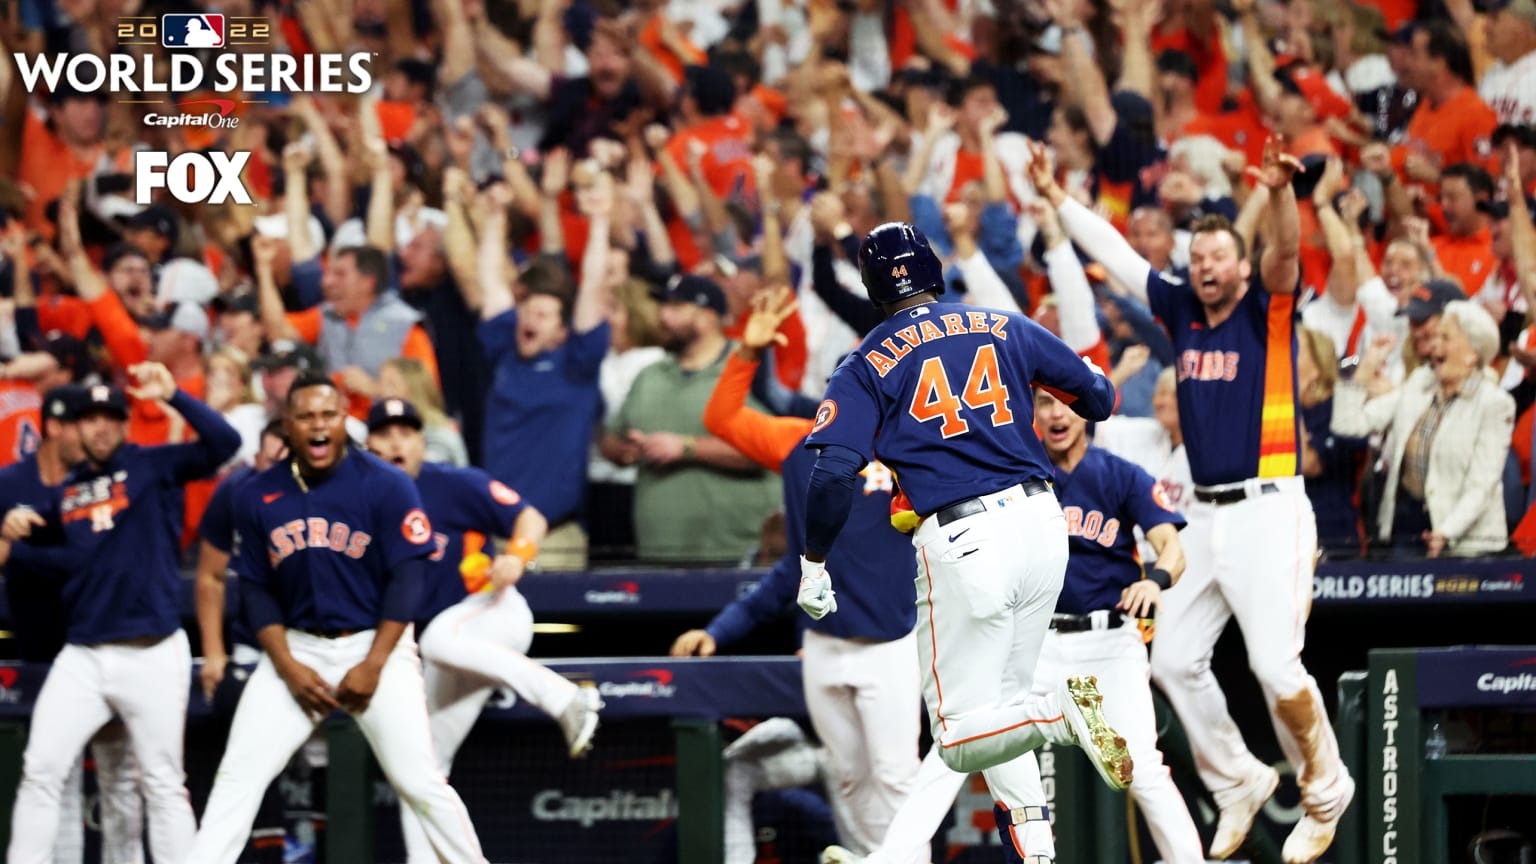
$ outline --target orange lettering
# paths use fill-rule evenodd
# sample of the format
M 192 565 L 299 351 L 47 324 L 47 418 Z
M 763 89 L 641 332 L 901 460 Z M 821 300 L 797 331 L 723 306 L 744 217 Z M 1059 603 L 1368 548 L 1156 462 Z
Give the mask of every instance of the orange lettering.
M 892 338 L 889 337 L 881 341 L 881 345 L 898 361 L 908 354 L 913 349 L 909 346 L 904 345 L 898 346 Z
M 270 534 L 270 539 L 275 549 L 275 554 L 278 559 L 282 559 L 287 557 L 295 551 L 293 544 L 287 535 L 284 527 L 273 528 Z
M 897 331 L 897 335 L 909 345 L 914 347 L 922 343 L 916 327 L 910 326 Z
M 968 332 L 962 315 L 953 313 L 942 315 L 941 317 L 946 329 L 946 335 L 964 335 Z
M 302 519 L 298 519 L 287 523 L 284 527 L 292 539 L 297 551 L 302 551 L 308 548 L 304 534 L 306 526 L 306 521 Z
M 371 536 L 365 532 L 358 531 L 351 534 L 350 542 L 346 550 L 346 555 L 354 559 L 361 559 L 371 541 Z
M 332 523 L 330 530 L 329 543 L 329 548 L 340 551 L 347 548 L 350 530 L 343 522 Z
M 919 326 L 923 341 L 926 342 L 944 338 L 944 333 L 932 322 L 928 320 L 924 320 L 920 322 Z
M 967 316 L 969 323 L 969 332 L 974 333 L 985 333 L 988 331 L 987 318 L 987 313 L 983 312 L 968 312 Z
M 881 378 L 885 377 L 891 369 L 896 368 L 896 362 L 878 351 L 872 350 L 865 355 L 867 360 Z
M 1008 338 L 1004 328 L 1008 322 L 1007 316 L 996 313 L 991 313 L 991 332 L 999 341 L 1004 341 Z
M 308 542 L 310 547 L 318 549 L 328 548 L 327 543 L 328 539 L 329 525 L 326 519 L 315 517 L 308 518 L 309 535 Z

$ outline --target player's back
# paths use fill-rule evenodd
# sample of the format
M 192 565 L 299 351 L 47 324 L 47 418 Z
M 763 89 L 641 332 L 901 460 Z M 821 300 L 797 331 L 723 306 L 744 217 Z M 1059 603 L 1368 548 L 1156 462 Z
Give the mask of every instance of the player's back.
M 1030 480 L 1048 481 L 1052 475 L 1050 463 L 1033 429 L 1032 383 L 1051 386 L 1082 415 L 1095 419 L 1107 418 L 1114 405 L 1114 387 L 1047 330 L 1020 314 L 953 303 L 931 303 L 900 311 L 874 328 L 838 374 L 856 374 L 879 403 L 878 432 L 873 450 L 894 471 L 917 512 L 926 515 L 954 502 Z M 822 411 L 836 413 L 835 387 L 828 390 L 832 406 Z

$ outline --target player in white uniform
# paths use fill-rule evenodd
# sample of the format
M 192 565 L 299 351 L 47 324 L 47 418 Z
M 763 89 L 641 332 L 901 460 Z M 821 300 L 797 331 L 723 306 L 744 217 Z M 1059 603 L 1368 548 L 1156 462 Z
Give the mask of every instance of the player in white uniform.
M 376 402 L 368 416 L 368 449 L 414 479 L 439 547 L 431 557 L 417 622 L 433 744 L 446 776 L 457 753 L 496 686 L 509 689 L 560 722 L 572 758 L 585 755 L 592 743 L 603 702 L 594 687 L 581 687 L 526 656 L 533 638 L 533 615 L 515 585 L 546 535 L 547 521 L 516 492 L 478 469 L 425 463 L 426 444 L 420 416 L 412 404 L 396 398 Z M 418 816 L 404 807 L 400 818 L 409 863 L 419 864 L 438 861 Z M 510 538 L 503 553 L 492 558 L 490 542 L 501 535 Z
M 1238 618 L 1252 667 L 1272 710 L 1281 747 L 1297 770 L 1305 813 L 1282 848 L 1286 864 L 1314 862 L 1331 844 L 1338 822 L 1354 794 L 1317 686 L 1300 661 L 1310 601 L 1316 548 L 1316 523 L 1299 474 L 1300 427 L 1296 391 L 1295 291 L 1299 280 L 1299 220 L 1290 178 L 1300 163 L 1282 153 L 1274 140 L 1267 142 L 1263 167 L 1251 170 L 1268 190 L 1258 286 L 1249 287 L 1252 270 L 1245 248 L 1225 220 L 1201 220 L 1192 231 L 1190 285 L 1156 274 L 1113 227 L 1067 196 L 1055 182 L 1043 148 L 1037 148 L 1031 174 L 1041 193 L 1057 207 L 1067 231 L 1080 248 L 1092 249 L 1113 276 L 1144 299 L 1167 328 L 1177 350 L 1179 414 L 1195 486 L 1183 540 L 1190 564 L 1182 587 L 1163 600 L 1152 658 L 1153 674 L 1185 725 L 1201 776 L 1222 809 L 1210 854 L 1223 859 L 1236 851 L 1278 783 L 1276 771 L 1250 754 L 1226 709 L 1225 698 L 1210 668 L 1211 651 L 1229 619 Z

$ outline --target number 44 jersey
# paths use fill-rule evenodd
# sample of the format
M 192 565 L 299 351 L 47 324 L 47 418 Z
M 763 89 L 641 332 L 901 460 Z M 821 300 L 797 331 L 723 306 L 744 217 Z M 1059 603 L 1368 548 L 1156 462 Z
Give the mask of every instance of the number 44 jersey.
M 903 310 L 878 325 L 835 371 L 806 447 L 841 445 L 892 468 L 917 513 L 926 516 L 951 503 L 1031 480 L 1050 481 L 1054 472 L 1033 427 L 1032 386 L 1044 386 L 1084 418 L 1103 421 L 1113 410 L 1117 398 L 1112 383 L 1059 339 L 1024 315 L 954 303 L 932 303 Z

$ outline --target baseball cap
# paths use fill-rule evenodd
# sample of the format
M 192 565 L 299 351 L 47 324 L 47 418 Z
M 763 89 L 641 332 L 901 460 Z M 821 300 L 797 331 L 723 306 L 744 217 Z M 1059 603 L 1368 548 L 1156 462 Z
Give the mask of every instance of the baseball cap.
M 1506 11 L 1536 27 L 1536 0 L 1483 0 L 1482 5 L 1486 12 L 1491 13 Z
M 252 363 L 252 367 L 257 370 L 272 371 L 289 368 L 297 369 L 301 372 L 315 371 L 324 374 L 326 367 L 325 362 L 313 347 L 305 343 L 297 343 L 287 340 L 280 340 L 273 343 L 271 353 L 259 357 Z
M 1348 116 L 1354 106 L 1347 99 L 1335 91 L 1316 70 L 1306 65 L 1297 63 L 1275 72 L 1275 78 L 1285 90 L 1304 99 L 1311 104 L 1319 120 Z
M 72 421 L 78 418 L 79 408 L 86 400 L 86 388 L 75 383 L 51 388 L 43 397 L 43 416 L 45 420 L 51 418 L 66 422 Z
M 1478 211 L 1487 215 L 1494 220 L 1508 219 L 1510 212 L 1508 200 L 1500 199 L 1498 200 L 1481 200 L 1477 202 L 1476 207 Z M 1532 214 L 1533 221 L 1536 221 L 1536 203 L 1527 197 L 1527 211 Z
M 1407 46 L 1412 44 L 1414 36 L 1417 31 L 1418 27 L 1416 23 L 1410 21 L 1401 25 L 1390 34 L 1390 43 L 1398 45 Z
M 259 301 L 256 295 L 252 293 L 240 293 L 229 295 L 221 294 L 213 298 L 209 305 L 215 313 L 220 314 L 245 312 L 260 317 Z
M 73 379 L 77 380 L 91 371 L 93 365 L 88 346 L 81 340 L 65 332 L 55 330 L 49 332 L 44 336 L 39 349 L 53 356 L 61 369 L 68 371 Z
M 376 401 L 370 408 L 367 418 L 367 427 L 370 434 L 392 425 L 404 425 L 420 431 L 423 427 L 423 422 L 417 410 L 411 402 L 402 399 L 390 398 Z
M 727 311 L 727 304 L 723 290 L 712 280 L 702 276 L 689 274 L 671 277 L 666 284 L 653 289 L 652 296 L 661 303 L 677 302 L 687 303 L 714 310 L 717 314 L 723 317 Z
M 219 294 L 219 282 L 212 270 L 202 263 L 188 258 L 178 258 L 165 264 L 161 269 L 157 284 L 156 297 L 160 304 L 192 303 L 202 307 L 208 304 Z
M 173 248 L 179 239 L 179 224 L 173 211 L 167 205 L 157 204 L 145 208 L 127 219 L 125 223 L 125 229 L 148 229 L 169 240 Z
M 121 389 L 114 386 L 100 384 L 82 388 L 83 393 L 75 407 L 74 420 L 96 412 L 111 414 L 122 420 L 127 420 L 129 415 L 127 397 Z
M 1428 281 L 1414 292 L 1406 306 L 1398 311 L 1397 315 L 1406 315 L 1412 324 L 1420 324 L 1432 317 L 1441 314 L 1446 304 L 1453 301 L 1466 299 L 1465 294 L 1457 284 L 1448 280 L 1434 279 Z
M 1199 78 L 1198 68 L 1193 58 L 1186 52 L 1176 49 L 1165 49 L 1159 53 L 1156 59 L 1157 68 L 1160 73 L 1167 73 L 1176 74 L 1193 81 Z
M 184 302 L 172 305 L 145 320 L 143 325 L 152 330 L 173 329 L 196 336 L 199 340 L 205 340 L 209 333 L 209 325 L 208 316 L 201 306 L 194 303 Z

